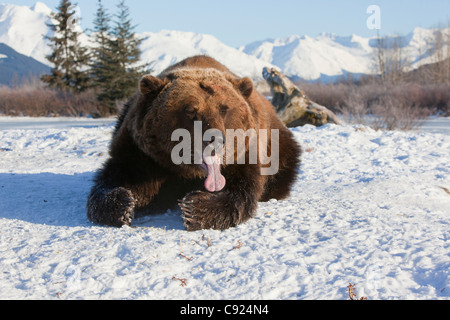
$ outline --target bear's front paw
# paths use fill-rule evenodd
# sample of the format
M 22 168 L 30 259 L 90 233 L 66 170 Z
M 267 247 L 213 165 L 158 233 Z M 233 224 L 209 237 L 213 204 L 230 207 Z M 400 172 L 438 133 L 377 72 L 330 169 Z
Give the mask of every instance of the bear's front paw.
M 205 229 L 214 229 L 223 230 L 233 226 L 233 208 L 224 204 L 227 202 L 224 195 L 225 194 L 204 192 L 197 191 L 190 193 L 183 198 L 179 203 L 183 216 L 183 222 L 187 231 L 193 231 Z
M 210 194 L 205 192 L 198 192 L 193 192 L 185 196 L 179 203 L 181 209 L 183 214 L 183 223 L 187 231 L 194 231 L 198 230 L 205 229 L 206 217 L 208 214 L 208 210 L 206 204 L 208 200 Z
M 124 225 L 130 225 L 132 220 L 134 216 L 134 210 L 136 202 L 131 191 L 124 188 L 120 187 L 114 189 L 107 193 L 105 199 L 106 205 L 104 209 L 106 214 L 109 218 L 108 225 L 116 227 L 120 227 Z

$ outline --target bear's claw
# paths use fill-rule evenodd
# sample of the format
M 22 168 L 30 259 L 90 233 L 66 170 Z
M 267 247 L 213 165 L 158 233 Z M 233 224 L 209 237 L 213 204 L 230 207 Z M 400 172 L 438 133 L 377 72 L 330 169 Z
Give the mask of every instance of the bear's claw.
M 184 197 L 181 201 L 178 201 L 178 205 L 182 211 L 183 219 L 183 223 L 187 231 L 194 231 L 199 230 L 204 228 L 204 224 L 202 216 L 201 211 L 198 205 L 201 203 L 201 200 L 195 198 L 201 197 L 202 192 L 192 192 Z

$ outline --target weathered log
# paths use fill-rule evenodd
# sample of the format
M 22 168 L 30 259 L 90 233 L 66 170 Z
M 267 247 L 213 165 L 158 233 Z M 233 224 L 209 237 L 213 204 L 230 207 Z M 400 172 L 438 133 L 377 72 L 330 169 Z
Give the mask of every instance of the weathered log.
M 341 124 L 337 116 L 331 111 L 325 107 L 310 100 L 303 91 L 293 84 L 294 83 L 276 69 L 263 68 L 263 77 L 270 86 L 272 97 L 271 103 L 275 108 L 280 119 L 284 122 L 287 127 L 291 127 L 302 126 L 306 124 L 311 124 L 317 126 L 321 126 L 327 123 Z

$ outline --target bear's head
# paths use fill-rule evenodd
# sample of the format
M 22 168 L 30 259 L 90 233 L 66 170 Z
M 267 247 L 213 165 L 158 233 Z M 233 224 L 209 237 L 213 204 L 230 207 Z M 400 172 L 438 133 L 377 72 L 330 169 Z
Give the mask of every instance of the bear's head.
M 131 130 L 134 139 L 140 149 L 161 165 L 188 179 L 195 178 L 206 178 L 205 187 L 210 191 L 220 191 L 225 186 L 225 180 L 220 172 L 221 166 L 226 165 L 225 147 L 220 158 L 212 151 L 211 156 L 205 156 L 204 151 L 219 135 L 215 135 L 209 141 L 205 141 L 204 134 L 213 130 L 225 138 L 227 129 L 241 129 L 245 131 L 255 127 L 254 118 L 254 111 L 248 101 L 254 89 L 252 81 L 248 78 L 237 79 L 230 74 L 211 69 L 181 68 L 167 74 L 161 79 L 148 75 L 143 77 L 140 82 L 140 95 L 138 99 L 137 108 Z M 177 156 L 183 157 L 189 161 L 178 162 L 173 160 L 174 150 Z M 181 139 L 189 139 L 191 141 L 183 141 L 185 147 L 190 144 L 191 148 L 180 148 Z

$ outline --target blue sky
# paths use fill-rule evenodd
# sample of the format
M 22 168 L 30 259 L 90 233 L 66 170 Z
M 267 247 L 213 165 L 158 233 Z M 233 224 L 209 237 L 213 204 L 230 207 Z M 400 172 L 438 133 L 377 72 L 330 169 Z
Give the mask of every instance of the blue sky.
M 285 37 L 291 35 L 307 35 L 313 37 L 322 32 L 333 33 L 343 36 L 354 34 L 366 37 L 376 35 L 376 30 L 368 30 L 366 22 L 370 15 L 366 12 L 369 5 L 378 5 L 380 9 L 381 26 L 380 34 L 407 34 L 417 27 L 429 28 L 436 26 L 440 23 L 450 26 L 450 0 L 385 0 L 381 1 L 371 0 L 258 0 L 169 0 L 160 1 L 146 0 L 126 0 L 137 32 L 148 31 L 156 32 L 162 29 L 188 31 L 213 35 L 228 45 L 236 47 L 260 40 Z M 91 27 L 97 4 L 97 0 L 72 0 L 81 8 L 83 29 Z M 115 13 L 118 0 L 102 0 L 111 13 Z M 36 0 L 18 0 L 12 1 L 2 0 L 7 3 L 32 6 Z M 61 0 L 41 0 L 54 10 Z

